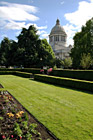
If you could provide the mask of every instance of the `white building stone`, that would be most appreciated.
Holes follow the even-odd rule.
[[[67,58],[68,56],[69,58],[69,54],[71,50],[72,46],[70,44],[68,48],[66,43],[67,37],[67,35],[64,29],[60,24],[60,22],[58,18],[56,21],[56,24],[52,29],[49,36],[49,43],[51,46],[55,54],[56,58],[63,59]]]

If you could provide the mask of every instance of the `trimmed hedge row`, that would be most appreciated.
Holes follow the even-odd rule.
[[[0,71],[21,71],[21,68],[12,68],[14,69],[6,68],[0,68]]]
[[[50,75],[55,76],[64,77],[77,79],[84,80],[93,81],[93,70],[53,70],[50,74]]]
[[[84,80],[93,81],[93,70],[53,70],[50,74],[50,75],[55,76],[64,77],[77,79]],[[13,71],[11,72],[16,71],[24,72],[36,74],[41,74],[40,71],[40,69],[34,68],[22,68],[24,69],[20,68],[12,69],[4,68],[0,68],[0,71]],[[44,70],[45,73],[47,73],[47,70]]]
[[[68,78],[57,77],[45,75],[37,74],[35,74],[34,77],[35,80],[37,80],[45,82],[54,84],[59,85],[65,86],[73,88],[81,89],[84,90],[93,91],[93,82],[81,80],[74,79]]]
[[[0,68],[0,71],[17,71],[30,73],[36,74],[40,74],[40,69],[34,68],[17,68],[13,69],[5,68]]]
[[[40,74],[40,69],[30,68],[25,68],[20,70],[23,72],[26,72],[36,74]]]
[[[26,78],[32,78],[33,76],[33,74],[31,73],[22,72],[16,71],[0,71],[0,75],[13,75],[20,76]]]
[[[14,75],[16,73],[13,71],[0,71],[0,75]]]
[[[33,74],[32,73],[22,72],[16,71],[14,74],[14,75],[19,76],[26,78],[32,78],[33,76]]]

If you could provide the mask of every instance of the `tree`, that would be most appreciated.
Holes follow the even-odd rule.
[[[55,60],[55,64],[57,68],[61,68],[63,65],[63,61],[61,59],[57,58]]]
[[[39,39],[39,35],[37,35],[37,31],[35,27],[32,25],[27,29],[23,28],[21,33],[20,34],[17,38],[18,38],[18,49],[17,51],[18,55],[17,60],[18,58],[19,65],[23,65],[25,67],[39,67],[43,65],[51,65],[52,63],[52,61],[54,57],[53,51],[51,47],[48,43],[46,39],[41,40]]]
[[[30,67],[39,67],[48,65],[49,66],[53,66],[54,64],[54,59],[55,57],[53,51],[51,47],[48,43],[46,39],[41,40],[40,38],[39,40],[39,35],[37,35],[37,30],[33,25],[28,28],[29,29],[23,28],[21,32],[17,38],[18,38],[18,42],[12,41],[14,40],[9,40],[8,38],[4,38],[1,43],[0,52],[0,65],[3,65],[7,67],[10,66],[16,66],[21,67],[19,66]]]
[[[11,40],[10,40],[6,37],[2,40],[0,50],[0,65],[8,67],[10,64],[9,57],[10,57],[9,53],[11,46]]]
[[[92,60],[90,54],[85,55],[87,54],[83,54],[81,58],[81,63],[80,64],[83,69],[87,69],[91,66],[92,62]]]
[[[18,46],[17,42],[16,42],[12,40],[10,49],[8,53],[9,53],[9,58],[8,58],[10,66],[18,66],[19,65],[19,61],[16,59],[19,57],[17,52],[18,50]]]
[[[65,69],[66,67],[66,69],[71,67],[72,65],[72,61],[71,57],[67,58],[64,59],[62,64]]]
[[[74,48],[72,48],[70,56],[71,56],[73,63],[73,67],[75,68],[79,68],[80,66],[81,58],[84,52],[87,56],[88,53],[90,53],[90,54],[93,59],[93,18],[91,19],[90,20],[86,22],[86,25],[82,27],[81,32],[76,33],[73,39],[74,39]]]
[[[39,58],[43,59],[42,60],[42,65],[45,66],[51,66],[51,68],[54,64],[54,62],[55,56],[51,46],[49,44],[46,39],[42,39],[41,43],[41,47],[37,49],[40,49],[38,50],[39,54]]]

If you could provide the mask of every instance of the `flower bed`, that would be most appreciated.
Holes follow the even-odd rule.
[[[53,139],[53,136],[48,132],[47,131],[43,126],[44,125],[41,125],[24,109],[22,105],[15,100],[7,91],[0,91],[0,140],[31,140],[52,140],[57,139],[54,137]]]

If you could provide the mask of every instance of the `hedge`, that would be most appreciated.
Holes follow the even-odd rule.
[[[0,71],[15,71],[26,72],[36,74],[40,74],[40,69],[38,68],[39,69],[35,68],[16,68],[12,69],[6,68],[0,68]]]
[[[50,75],[55,76],[64,77],[77,79],[84,80],[93,81],[93,70],[53,70],[50,74]]]
[[[0,71],[0,75],[13,75],[20,76],[25,78],[29,78],[33,77],[33,74],[31,73],[22,72],[16,71]]]
[[[93,82],[81,80],[74,79],[68,78],[57,77],[45,75],[37,74],[35,74],[34,77],[35,80],[37,80],[50,83],[58,85],[67,86],[68,87],[80,89],[84,90],[93,91]]]
[[[34,68],[25,68],[21,69],[22,72],[26,72],[36,74],[40,74],[40,69]]]
[[[14,75],[16,73],[13,71],[0,71],[0,75]]]
[[[0,68],[0,71],[21,71],[21,68],[12,68],[14,69],[8,68]]]
[[[14,75],[19,76],[26,78],[32,78],[33,76],[33,74],[32,73],[22,72],[16,71],[14,74]]]

